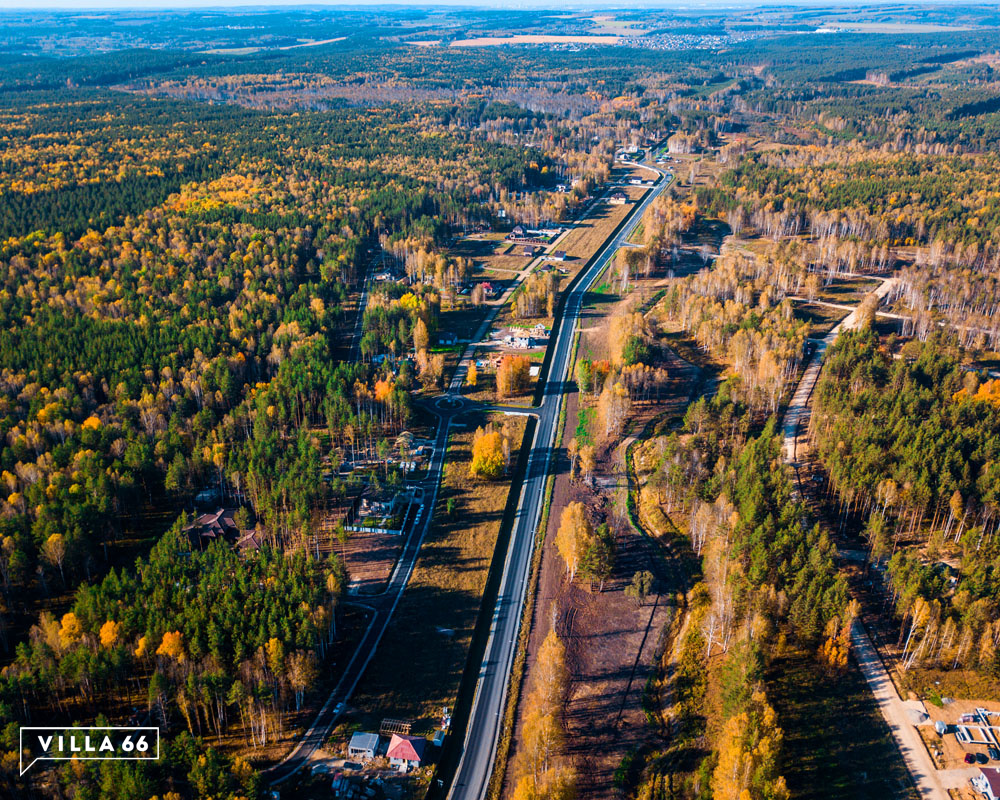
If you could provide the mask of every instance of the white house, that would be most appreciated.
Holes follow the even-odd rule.
[[[375,733],[369,733],[358,731],[353,734],[348,746],[348,756],[364,760],[371,760],[377,757],[380,750],[380,736]]]
[[[1000,800],[1000,769],[993,767],[986,767],[979,770],[979,774],[970,780],[971,785],[978,791],[988,800]]]

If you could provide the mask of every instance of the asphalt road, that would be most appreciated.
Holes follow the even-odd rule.
[[[671,182],[664,178],[647,194],[615,237],[606,243],[567,300],[541,406],[533,409],[517,409],[516,413],[532,413],[539,418],[520,497],[500,591],[461,762],[451,789],[453,795],[461,784],[469,788],[457,792],[460,797],[480,798],[488,785],[500,724],[500,712],[505,698],[526,589],[534,533],[538,525],[549,464],[575,330],[585,292],[639,222],[647,205]],[[412,573],[435,508],[452,417],[467,410],[464,402],[456,398],[455,404],[439,403],[435,407],[441,419],[435,442],[435,451],[424,486],[423,510],[412,529],[385,591],[360,601],[347,601],[370,612],[369,624],[338,683],[293,751],[282,761],[263,772],[270,786],[278,787],[299,772],[322,745],[337,722],[380,643]],[[367,295],[367,282],[361,299],[354,342],[356,348]],[[453,383],[460,387],[462,376],[457,374]]]
[[[485,796],[493,767],[529,576],[532,551],[543,503],[545,487],[569,365],[576,328],[586,292],[639,222],[646,207],[671,182],[663,177],[636,207],[626,223],[604,247],[567,298],[541,405],[535,409],[538,420],[520,496],[501,584],[467,729],[462,755],[448,795],[455,800],[480,800]]]

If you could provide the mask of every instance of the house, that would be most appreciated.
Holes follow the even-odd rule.
[[[361,497],[359,512],[360,516],[389,516],[394,512],[403,500],[403,495],[384,490],[379,492],[369,489]]]
[[[377,757],[380,751],[381,739],[379,735],[375,733],[356,731],[351,738],[348,747],[348,755],[352,758],[358,758],[364,760],[371,760]]]
[[[452,345],[457,344],[457,335],[453,332],[448,331],[438,332],[437,339],[439,345]]]
[[[521,239],[525,238],[526,234],[526,229],[521,225],[517,225],[512,228],[511,237],[517,239]]]
[[[236,508],[219,507],[213,512],[203,514],[196,518],[183,529],[189,538],[193,549],[204,550],[212,541],[223,540],[234,544],[240,536],[240,531],[235,521]]]
[[[421,737],[397,734],[393,734],[386,754],[391,765],[404,772],[410,769],[419,768],[423,762],[426,740]]]
[[[498,292],[497,288],[492,283],[488,282],[481,282],[481,286],[485,296],[488,298],[492,298],[496,296]]]
[[[526,257],[534,257],[538,249],[535,245],[525,245],[523,249],[523,255]]]
[[[1000,800],[1000,768],[992,767],[979,768],[979,774],[969,780],[973,788],[978,791],[988,800]]]
[[[628,181],[630,185],[638,186],[643,185],[643,180],[638,177],[631,177]]]
[[[558,250],[551,253],[548,257],[549,259],[564,262],[567,258],[567,254],[565,250]]]
[[[623,205],[628,202],[628,198],[625,192],[618,190],[614,190],[609,197],[609,202],[614,205]]]

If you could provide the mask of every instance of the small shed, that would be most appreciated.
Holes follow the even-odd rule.
[[[364,760],[371,760],[377,757],[379,752],[381,743],[380,736],[375,733],[357,731],[353,734],[348,746],[348,755],[353,758],[358,758]]]

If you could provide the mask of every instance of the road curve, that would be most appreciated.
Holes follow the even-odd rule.
[[[543,503],[545,488],[561,405],[566,385],[577,324],[586,292],[639,222],[646,208],[670,183],[670,177],[662,170],[655,170],[660,176],[659,181],[636,206],[624,225],[604,246],[567,297],[541,405],[535,409],[538,419],[515,517],[513,529],[483,662],[481,667],[460,760],[448,794],[449,800],[482,800],[486,794],[493,768],[529,577],[532,552]]]

